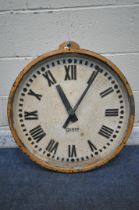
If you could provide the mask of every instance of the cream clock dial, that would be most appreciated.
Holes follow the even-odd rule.
[[[125,78],[116,66],[106,59],[98,54],[85,50],[81,50],[76,43],[72,42],[68,45],[62,44],[59,49],[43,55],[39,57],[29,64],[20,74],[17,78],[11,90],[8,106],[8,114],[10,127],[13,135],[17,143],[26,154],[33,160],[39,164],[49,169],[65,172],[75,172],[86,171],[100,166],[112,159],[122,148],[126,142],[133,126],[134,114],[134,102],[132,92]]]

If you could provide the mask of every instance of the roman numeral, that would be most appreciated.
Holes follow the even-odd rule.
[[[114,130],[104,125],[103,125],[98,133],[103,136],[107,138],[110,138]]]
[[[105,112],[105,116],[111,116],[109,117],[114,116],[118,116],[119,112],[119,109],[106,109]]]
[[[37,144],[41,139],[42,141],[42,139],[46,134],[43,130],[39,124],[38,126],[29,131],[29,132],[34,140],[36,140]]]
[[[100,95],[102,98],[106,96],[114,91],[112,87],[109,88],[104,91],[100,93]]]
[[[38,118],[38,111],[35,110],[35,111],[30,112],[24,111],[24,119],[27,120],[37,120]]]
[[[36,93],[32,90],[30,89],[28,93],[28,95],[34,96],[35,97],[39,100],[41,100],[42,95]]]
[[[63,80],[76,80],[77,78],[77,70],[76,65],[70,65],[66,66],[65,64],[64,68],[65,66],[65,79]]]
[[[49,87],[51,87],[52,84],[53,86],[56,82],[56,81],[50,70],[47,71],[42,75],[47,79]]]
[[[51,139],[46,148],[46,150],[50,152],[51,154],[53,151],[53,154],[56,154],[59,143],[54,141],[55,140]]]
[[[88,139],[88,143],[91,150],[93,153],[96,149],[97,151],[97,149],[93,143],[89,140]]]
[[[93,72],[90,77],[88,81],[86,82],[89,84],[93,82],[97,75],[98,75],[99,71],[93,71]]]
[[[68,145],[68,156],[71,157],[76,157],[77,156],[76,149],[75,145]]]

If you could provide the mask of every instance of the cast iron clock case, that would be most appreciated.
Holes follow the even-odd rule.
[[[117,155],[126,143],[133,127],[134,117],[134,103],[132,91],[127,81],[119,69],[110,61],[99,54],[86,50],[81,49],[77,43],[73,42],[65,42],[60,45],[58,50],[51,51],[38,57],[25,67],[15,80],[10,93],[8,103],[8,118],[11,131],[14,138],[19,147],[34,161],[38,164],[44,167],[55,171],[64,172],[78,172],[87,171],[102,166]]]

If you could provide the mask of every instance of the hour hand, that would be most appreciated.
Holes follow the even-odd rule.
[[[79,121],[78,120],[78,119],[71,106],[63,90],[60,85],[56,85],[56,88],[63,103],[65,107],[68,114],[71,115],[72,115],[71,120],[73,122]]]

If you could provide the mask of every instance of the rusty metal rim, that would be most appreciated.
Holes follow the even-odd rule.
[[[124,76],[117,66],[115,65],[110,61],[106,58],[99,54],[98,53],[82,49],[79,48],[79,45],[74,42],[72,42],[72,47],[70,48],[65,48],[65,43],[61,44],[58,50],[51,51],[44,54],[38,57],[28,64],[20,73],[17,77],[11,89],[8,100],[7,112],[9,125],[11,130],[12,135],[15,140],[17,144],[21,149],[31,160],[45,168],[59,172],[71,173],[80,172],[84,172],[93,169],[97,168],[105,164],[115,157],[122,149],[125,145],[128,139],[133,127],[134,121],[134,100],[133,96],[132,91],[129,84]],[[46,162],[38,158],[33,154],[29,152],[25,145],[22,142],[20,138],[17,134],[15,127],[14,129],[13,112],[13,101],[16,90],[18,87],[21,81],[23,76],[34,66],[39,62],[41,62],[46,59],[59,54],[64,54],[67,53],[72,53],[83,54],[91,56],[99,60],[109,66],[119,77],[123,83],[127,91],[129,97],[130,105],[130,115],[128,123],[127,132],[126,132],[121,144],[116,148],[112,155],[106,158],[95,163],[89,164],[88,164],[84,167],[81,169],[75,169],[65,168],[53,166]]]

